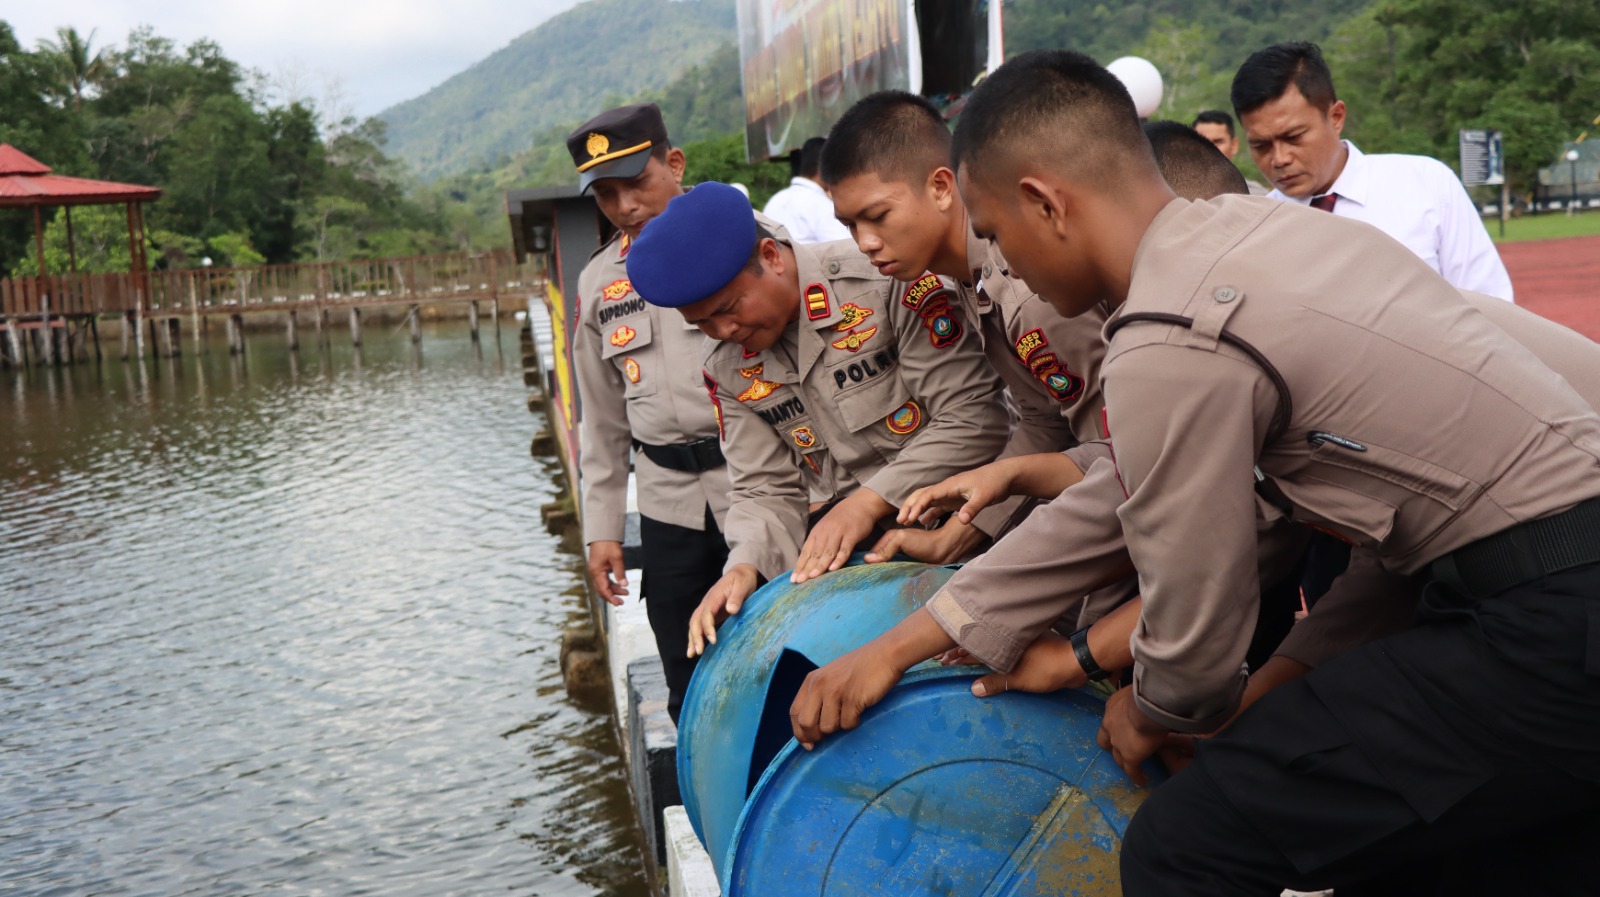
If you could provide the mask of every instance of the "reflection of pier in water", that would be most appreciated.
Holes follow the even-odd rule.
[[[298,349],[302,316],[309,317],[318,334],[327,337],[333,325],[332,312],[343,311],[353,345],[360,346],[362,308],[404,307],[413,343],[421,340],[421,307],[466,303],[472,339],[479,340],[480,303],[486,303],[496,328],[502,299],[526,300],[544,289],[543,267],[534,261],[516,263],[508,251],[234,268],[209,268],[110,274],[63,274],[0,280],[0,360],[13,366],[65,363],[101,356],[99,324],[109,319],[120,323],[121,357],[142,356],[148,347],[153,356],[180,355],[182,325],[186,318],[197,340],[210,316],[223,316],[232,354],[244,352],[244,315],[272,314],[282,317],[290,349]]]

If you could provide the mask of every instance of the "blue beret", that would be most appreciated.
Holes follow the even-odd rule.
[[[744,268],[756,243],[757,228],[753,208],[743,193],[725,183],[704,182],[670,201],[663,212],[645,225],[626,256],[626,267],[633,289],[648,303],[665,308],[679,308],[706,299],[728,284]]]

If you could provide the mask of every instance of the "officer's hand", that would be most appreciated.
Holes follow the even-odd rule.
[[[981,661],[971,656],[967,650],[958,646],[941,653],[936,659],[942,666],[963,665],[981,665]]]
[[[1194,761],[1197,740],[1204,736],[1197,736],[1178,733],[1169,733],[1158,753],[1159,758],[1170,774],[1174,775],[1186,768]]]
[[[951,511],[960,522],[970,525],[977,514],[986,507],[1009,496],[1012,479],[1010,466],[1001,460],[950,477],[938,484],[921,488],[912,493],[899,512],[897,521],[906,526],[923,521],[925,517]]]
[[[880,701],[904,674],[876,641],[858,648],[808,675],[791,706],[790,716],[794,737],[809,751],[826,735],[858,727],[862,712]]]
[[[891,513],[894,509],[878,495],[865,487],[861,487],[839,502],[813,527],[801,549],[791,576],[791,582],[798,584],[842,567],[848,560],[855,545],[870,534],[877,521]]]
[[[1025,650],[1009,674],[991,673],[976,680],[971,689],[973,694],[979,697],[991,696],[1011,690],[1040,693],[1083,686],[1087,679],[1068,639],[1054,632],[1046,631]]]
[[[1108,700],[1097,739],[1099,745],[1112,753],[1113,759],[1136,784],[1143,786],[1147,780],[1140,764],[1164,746],[1170,731],[1144,714],[1134,702],[1132,685],[1115,691]]]
[[[755,567],[749,564],[738,564],[725,573],[709,590],[693,614],[690,621],[687,656],[692,658],[702,654],[707,643],[716,644],[716,627],[731,614],[738,613],[745,599],[757,589],[758,573]]]
[[[869,564],[892,560],[899,552],[925,563],[941,565],[953,563],[969,556],[988,537],[980,530],[951,516],[940,528],[933,530],[910,527],[894,529],[885,534],[864,558]]]
[[[622,596],[629,595],[623,559],[622,543],[615,541],[597,541],[589,544],[587,568],[596,593],[611,605],[619,606],[623,604]]]

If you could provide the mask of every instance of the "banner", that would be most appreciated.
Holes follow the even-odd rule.
[[[754,161],[787,155],[813,136],[824,136],[843,111],[866,94],[885,89],[912,89],[907,0],[737,0],[739,42],[745,112],[747,160]]]

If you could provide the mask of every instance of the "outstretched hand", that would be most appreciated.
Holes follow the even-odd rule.
[[[729,570],[711,587],[693,614],[689,626],[688,657],[696,657],[703,653],[707,644],[716,644],[716,628],[731,614],[738,613],[743,603],[756,589],[758,581],[758,572],[754,566],[747,564],[738,564]]]
[[[954,512],[954,519],[969,526],[977,514],[987,507],[1009,496],[1011,484],[1010,467],[1002,461],[989,464],[952,476],[937,484],[921,488],[912,493],[900,510],[897,520],[903,525],[909,526],[941,513]]]

